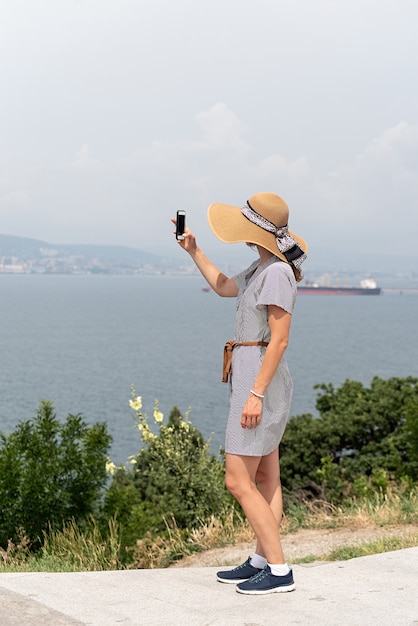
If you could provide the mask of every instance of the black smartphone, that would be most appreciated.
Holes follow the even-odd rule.
[[[185,230],[185,224],[186,212],[183,210],[179,210],[177,211],[176,220],[176,239],[178,240],[182,240],[184,239],[183,235]]]

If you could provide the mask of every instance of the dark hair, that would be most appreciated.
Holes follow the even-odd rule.
[[[303,275],[301,270],[297,268],[291,263],[289,263],[289,264],[293,271],[295,278],[296,282],[300,282],[303,278]]]

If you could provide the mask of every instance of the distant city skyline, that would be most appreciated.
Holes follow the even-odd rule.
[[[59,244],[42,240],[12,236],[0,232],[0,272],[10,272],[14,263],[23,267],[15,272],[23,271],[40,271],[47,266],[67,270],[74,261],[81,262],[84,269],[119,271],[124,268],[142,268],[146,266],[150,269],[170,271],[179,270],[189,272],[195,269],[193,262],[187,254],[183,253],[177,256],[166,254],[152,254],[137,248],[122,246],[109,246],[97,244]],[[363,278],[368,276],[383,275],[402,277],[408,277],[414,281],[418,280],[418,270],[408,258],[396,257],[396,262],[387,257],[361,255],[353,256],[335,255],[331,253],[327,256],[314,256],[305,268],[305,276],[309,278],[323,276],[359,276]],[[220,249],[226,254],[218,254],[217,261],[222,270],[230,273],[239,271],[254,259],[254,253],[244,246],[241,247],[242,256],[229,254],[233,249],[227,246]],[[237,253],[241,248],[235,247]],[[8,266],[5,270],[4,265]]]

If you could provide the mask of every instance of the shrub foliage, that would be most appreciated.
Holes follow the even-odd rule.
[[[347,380],[340,388],[335,389],[332,384],[321,384],[316,387],[322,391],[318,394],[316,406],[319,413],[318,419],[307,413],[290,419],[281,446],[281,465],[282,483],[288,493],[298,492],[304,497],[320,497],[329,501],[337,502],[348,496],[366,495],[369,489],[385,490],[390,481],[416,481],[418,477],[418,379],[413,377],[384,379],[374,377],[368,389],[359,382]]]
[[[158,403],[154,411],[154,419],[158,426],[158,434],[153,434],[148,424],[147,417],[142,414],[142,401],[140,397],[130,403],[134,409],[143,444],[137,456],[126,465],[115,469],[112,482],[107,492],[104,507],[106,516],[116,516],[121,526],[124,545],[131,544],[148,533],[154,534],[164,532],[169,524],[179,529],[194,529],[214,515],[220,517],[232,506],[232,499],[224,485],[224,463],[210,452],[210,441],[205,441],[202,435],[187,418],[183,418],[178,408],[173,406],[166,426],[163,422],[163,415],[158,411]]]
[[[130,402],[141,438],[139,453],[117,468],[107,457],[111,441],[106,424],[87,425],[80,415],[69,415],[64,423],[58,422],[52,403],[42,402],[34,419],[20,422],[10,435],[0,434],[0,551],[23,542],[32,549],[55,544],[51,533],[68,535],[71,524],[88,534],[93,514],[98,521],[104,541],[111,540],[113,556],[118,545],[132,550],[121,552],[123,561],[145,562],[140,555],[157,535],[162,541],[174,533],[181,545],[215,519],[222,524],[238,519],[236,504],[224,486],[224,459],[211,454],[209,441],[174,406],[166,424],[156,401],[152,429],[142,411],[142,399],[133,395]],[[281,472],[283,486],[288,499],[320,499],[336,505],[348,498],[352,500],[389,493],[396,482],[404,494],[418,479],[418,379],[410,377],[385,380],[375,377],[368,388],[357,382],[348,380],[337,389],[330,384],[318,385],[317,409],[320,417],[305,414],[290,418],[281,446]],[[170,553],[163,558],[177,558]]]
[[[0,433],[0,546],[6,547],[9,540],[15,541],[25,533],[35,546],[39,544],[44,531],[61,529],[63,524],[75,519],[81,525],[91,514],[97,512],[102,491],[107,479],[106,468],[106,459],[111,440],[104,423],[88,426],[79,415],[69,415],[64,423],[59,422],[51,402],[42,401],[35,419],[20,422],[13,433],[7,435]]]

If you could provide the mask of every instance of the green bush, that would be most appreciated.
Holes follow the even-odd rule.
[[[143,444],[137,456],[124,467],[115,468],[112,482],[106,494],[104,509],[106,517],[116,517],[120,525],[123,545],[134,545],[136,541],[148,533],[157,534],[166,531],[168,525],[173,525],[178,529],[193,529],[212,516],[221,516],[231,508],[233,501],[224,484],[224,463],[210,452],[210,441],[205,442],[201,434],[190,422],[187,417],[183,419],[178,408],[174,407],[170,414],[167,425],[163,425],[163,415],[158,409],[158,402],[154,410],[154,418],[158,426],[158,434],[152,434],[146,418],[142,413],[142,403],[139,397],[130,404],[134,408]]]
[[[336,390],[332,384],[316,386],[321,390],[316,405],[320,415],[316,420],[310,413],[294,417],[289,421],[281,446],[281,473],[283,485],[287,493],[299,493],[303,498],[316,497],[338,502],[345,498],[375,491],[384,493],[391,481],[415,483],[418,478],[418,379],[413,377],[384,379],[374,377],[368,389],[359,382],[347,380]]]
[[[42,402],[34,419],[20,422],[10,435],[0,434],[0,549],[12,545],[30,545],[32,550],[42,546],[42,541],[74,523],[80,531],[80,537],[91,528],[91,514],[100,522],[101,536],[105,539],[109,534],[109,522],[116,523],[121,535],[121,544],[124,548],[138,546],[138,540],[150,541],[157,535],[163,540],[173,529],[184,542],[211,520],[237,519],[238,505],[224,486],[224,460],[211,454],[209,441],[174,406],[166,424],[156,402],[152,431],[142,411],[141,397],[133,397],[130,402],[141,437],[139,453],[118,469],[107,458],[111,440],[106,424],[87,425],[80,415],[69,415],[64,423],[58,422],[52,403]],[[281,474],[283,487],[288,501],[320,499],[337,504],[348,498],[386,497],[395,485],[405,492],[418,481],[418,379],[410,377],[385,380],[375,377],[368,388],[355,381],[347,381],[337,389],[330,385],[317,385],[320,392],[317,399],[318,419],[308,414],[291,417],[281,445]],[[113,475],[108,485],[106,469]]]
[[[6,435],[0,432],[0,546],[7,547],[8,540],[15,541],[25,533],[35,548],[39,547],[44,531],[62,529],[63,524],[74,520],[79,524],[98,511],[103,488],[107,480],[106,460],[111,440],[105,423],[97,423],[89,427],[79,415],[68,415],[64,424],[59,422],[51,402],[42,401],[35,419],[20,422],[13,433]]]

